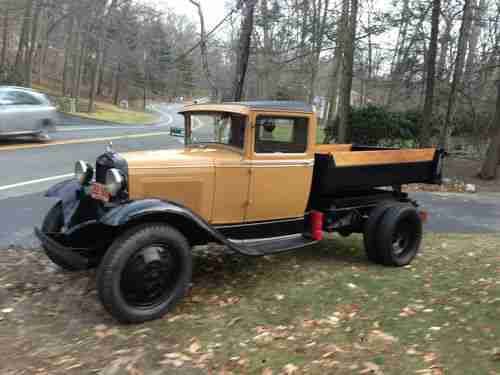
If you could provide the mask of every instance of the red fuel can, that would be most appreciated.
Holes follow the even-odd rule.
[[[316,211],[312,211],[311,214],[311,231],[312,239],[316,241],[321,241],[323,238],[323,227],[324,215],[322,212]]]

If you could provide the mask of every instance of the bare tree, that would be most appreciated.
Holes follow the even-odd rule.
[[[309,89],[309,102],[312,103],[316,94],[315,91],[321,53],[325,36],[325,29],[327,21],[327,14],[329,6],[329,0],[312,0],[313,13],[312,18],[312,24],[311,26],[312,30],[311,34],[312,40],[312,46],[313,50],[311,56],[311,73]]]
[[[468,37],[472,20],[472,13],[471,0],[465,0],[463,12],[463,17],[459,35],[453,78],[449,96],[445,122],[441,132],[440,142],[440,146],[447,149],[450,130],[452,129],[451,123],[455,114],[455,110],[459,87],[462,83],[463,71],[464,71],[466,48]]]
[[[9,30],[9,19],[10,13],[9,4],[5,2],[3,9],[2,8],[3,13],[2,34],[2,49],[1,53],[0,64],[1,66],[5,66],[7,61],[7,45]]]
[[[473,81],[473,75],[476,70],[477,66],[476,67],[478,52],[478,44],[480,37],[481,31],[482,19],[484,16],[486,5],[486,0],[474,0],[473,12],[473,16],[472,25],[468,42],[468,53],[465,65],[465,74],[464,78],[465,82],[470,85]]]
[[[337,111],[338,93],[341,82],[342,75],[338,73],[342,70],[343,50],[344,37],[348,27],[349,5],[349,1],[342,1],[342,11],[340,21],[337,25],[336,41],[330,78],[329,93],[329,106],[327,118],[327,125],[325,131],[325,136],[324,143],[330,143],[333,138],[337,121]]]
[[[25,7],[25,9],[18,47],[15,62],[15,66],[17,70],[22,66],[23,60],[28,43],[31,26],[32,12],[33,4],[33,0],[27,0]]]
[[[98,82],[99,78],[99,73],[101,69],[103,63],[106,44],[106,38],[108,30],[112,15],[118,3],[118,0],[112,0],[108,7],[104,6],[104,13],[99,32],[97,43],[97,55],[95,60],[95,64],[93,69],[89,99],[88,112],[93,112],[97,91]]]
[[[32,87],[33,60],[34,54],[37,47],[38,33],[40,18],[42,10],[42,4],[40,0],[35,2],[35,9],[33,17],[31,24],[31,38],[29,47],[26,52],[25,65],[25,83],[27,87]]]
[[[70,78],[70,65],[71,57],[74,53],[73,49],[74,45],[73,41],[74,35],[73,31],[75,26],[76,21],[74,16],[71,16],[67,21],[67,26],[66,24],[67,31],[65,43],[64,54],[64,60],[62,90],[62,95],[64,96],[68,95],[69,90]]]
[[[431,37],[428,54],[427,53],[426,74],[426,84],[425,101],[422,120],[422,127],[420,144],[425,145],[430,145],[431,131],[430,127],[433,115],[434,93],[436,64],[437,48],[437,42],[439,31],[439,23],[441,8],[441,0],[433,0],[432,20]]]
[[[237,51],[237,55],[235,75],[233,82],[233,94],[232,96],[234,101],[239,101],[242,99],[244,86],[248,65],[250,50],[251,39],[254,23],[254,13],[257,0],[244,0],[242,3],[242,9],[243,17],[241,26]]]
[[[349,121],[349,117],[351,109],[351,98],[353,74],[354,55],[357,23],[358,5],[358,0],[351,0],[349,20],[349,25],[345,33],[344,49],[343,70],[340,94],[340,103],[338,113],[338,141],[343,144],[347,141]]]
[[[193,5],[197,7],[200,23],[200,48],[201,52],[202,64],[205,75],[205,77],[208,82],[212,92],[211,94],[212,98],[217,98],[219,95],[219,91],[212,77],[208,61],[207,40],[207,36],[205,26],[205,22],[203,12],[201,6],[199,2],[194,0],[189,0]]]

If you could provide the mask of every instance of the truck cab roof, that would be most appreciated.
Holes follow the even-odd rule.
[[[184,107],[179,113],[196,112],[225,112],[236,113],[244,115],[248,115],[252,111],[278,111],[300,113],[309,114],[313,113],[313,107],[309,104],[298,101],[247,101],[245,102],[230,102],[218,104],[195,104]]]

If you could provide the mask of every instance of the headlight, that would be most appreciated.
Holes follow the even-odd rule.
[[[89,164],[81,160],[75,163],[75,177],[82,185],[86,184],[90,182],[93,176],[93,169]]]
[[[105,187],[107,192],[112,196],[116,195],[124,188],[125,179],[121,171],[115,168],[113,168],[108,170],[106,174]]]

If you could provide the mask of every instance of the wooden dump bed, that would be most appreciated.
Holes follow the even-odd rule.
[[[396,149],[362,146],[347,144],[317,145],[315,152],[315,163],[313,181],[313,194],[326,195],[334,195],[351,191],[360,191],[385,186],[397,186],[412,183],[426,183],[437,184],[441,183],[441,171],[443,152],[435,149]]]

